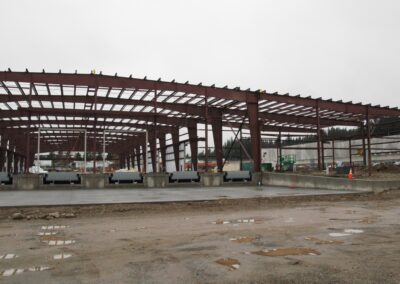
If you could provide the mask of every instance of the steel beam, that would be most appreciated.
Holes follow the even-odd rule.
[[[372,158],[371,143],[370,139],[371,139],[370,118],[369,113],[369,108],[367,105],[366,110],[366,124],[367,136],[368,154],[368,175],[371,176],[372,174]]]
[[[198,142],[197,127],[197,123],[192,123],[188,129],[189,142],[191,151],[191,161],[193,168],[193,170],[197,171],[198,167]]]
[[[212,124],[212,128],[214,143],[214,147],[217,165],[218,172],[222,172],[223,170],[223,153],[222,146],[223,142],[222,131],[222,121],[221,117],[217,117],[215,116],[211,118]]]
[[[179,159],[180,161],[179,152],[179,129],[177,129],[171,133],[172,137],[173,148],[176,171],[178,171],[180,170],[179,165]]]
[[[297,96],[279,95],[279,94],[252,92],[248,90],[244,91],[236,89],[220,88],[212,86],[208,87],[200,85],[185,84],[181,83],[150,80],[131,78],[88,74],[44,73],[22,72],[6,72],[0,72],[0,81],[32,82],[39,83],[65,85],[86,86],[93,88],[103,87],[114,88],[124,88],[141,89],[178,92],[191,93],[203,96],[207,93],[209,97],[214,97],[241,102],[245,102],[248,95],[253,96],[257,94],[261,100],[266,100],[298,105],[314,107],[314,99]],[[338,112],[363,114],[365,105],[339,102],[327,100],[321,100],[321,108]],[[371,107],[370,116],[381,115],[387,115],[400,116],[400,110],[396,109],[375,107]]]
[[[161,172],[166,172],[166,139],[165,134],[159,134],[158,137],[159,139],[160,149],[162,164],[162,168]]]
[[[252,150],[253,164],[253,172],[261,172],[261,142],[260,127],[260,123],[258,115],[258,98],[251,98],[247,103],[248,116],[249,120],[249,124],[251,139]]]

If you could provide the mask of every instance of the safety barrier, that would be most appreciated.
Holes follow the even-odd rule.
[[[80,184],[81,182],[81,178],[79,174],[74,172],[50,172],[46,174],[45,174],[43,179],[43,183],[46,184]]]
[[[143,183],[143,177],[141,173],[137,172],[116,172],[112,174],[109,179],[110,184],[127,183]]]
[[[0,172],[0,184],[12,184],[12,175],[10,173],[6,172]]]
[[[198,172],[196,171],[176,171],[178,172],[173,172],[170,174],[169,181],[172,182],[200,182],[200,176]]]
[[[247,181],[251,181],[251,175],[250,171],[226,171],[224,175],[224,181],[231,181],[236,182],[241,181],[239,182]]]

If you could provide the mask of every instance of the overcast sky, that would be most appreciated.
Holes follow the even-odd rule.
[[[211,0],[193,1],[186,0],[156,1],[61,1],[1,0],[0,5],[1,20],[0,69],[42,71],[75,71],[89,73],[92,68],[110,74],[129,75],[159,79],[185,81],[222,86],[262,89],[272,92],[287,93],[349,101],[396,106],[400,106],[400,1],[395,0],[357,1],[346,0],[260,1]]]

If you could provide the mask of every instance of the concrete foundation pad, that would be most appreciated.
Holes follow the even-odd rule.
[[[81,180],[82,185],[86,188],[97,188],[102,189],[100,188],[105,188],[108,183],[108,177],[107,175],[99,174],[83,174],[84,175],[81,175],[82,182]]]
[[[13,179],[13,183],[12,187],[16,189],[23,190],[31,190],[39,188],[43,183],[43,178],[41,175],[35,174],[17,174],[19,175],[14,175]]]
[[[385,190],[400,189],[400,179],[396,180],[365,180],[357,179],[349,180],[346,178],[342,178],[318,176],[305,175],[281,173],[265,173],[262,174],[262,184],[272,186],[280,186],[294,188],[302,188],[317,189],[319,188],[331,190],[344,190],[365,191],[369,192],[370,191],[377,193],[381,192]]]
[[[162,188],[166,186],[168,184],[169,180],[169,175],[165,173],[149,173],[145,175],[144,176],[144,184],[149,188]]]
[[[202,186],[209,187],[221,186],[223,183],[223,173],[202,173],[201,176],[201,182]]]
[[[293,189],[281,187],[257,186],[248,186],[244,187],[222,187],[204,188],[200,187],[172,188],[134,189],[122,189],[64,190],[50,191],[46,190],[26,191],[0,191],[0,207],[31,206],[66,205],[108,204],[129,203],[155,203],[170,202],[197,201],[227,199],[261,198],[268,197],[305,196],[357,193],[356,191],[323,190],[309,189]]]

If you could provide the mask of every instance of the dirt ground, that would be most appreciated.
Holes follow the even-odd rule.
[[[150,204],[145,206],[135,205],[62,208],[27,208],[20,210],[25,214],[39,215],[46,211],[73,212],[77,214],[76,218],[13,220],[7,217],[17,209],[0,209],[0,283],[7,283],[400,283],[400,190],[377,195],[367,194],[343,197],[337,196],[306,198],[247,200],[221,200],[217,202],[205,202],[162,205]]]

